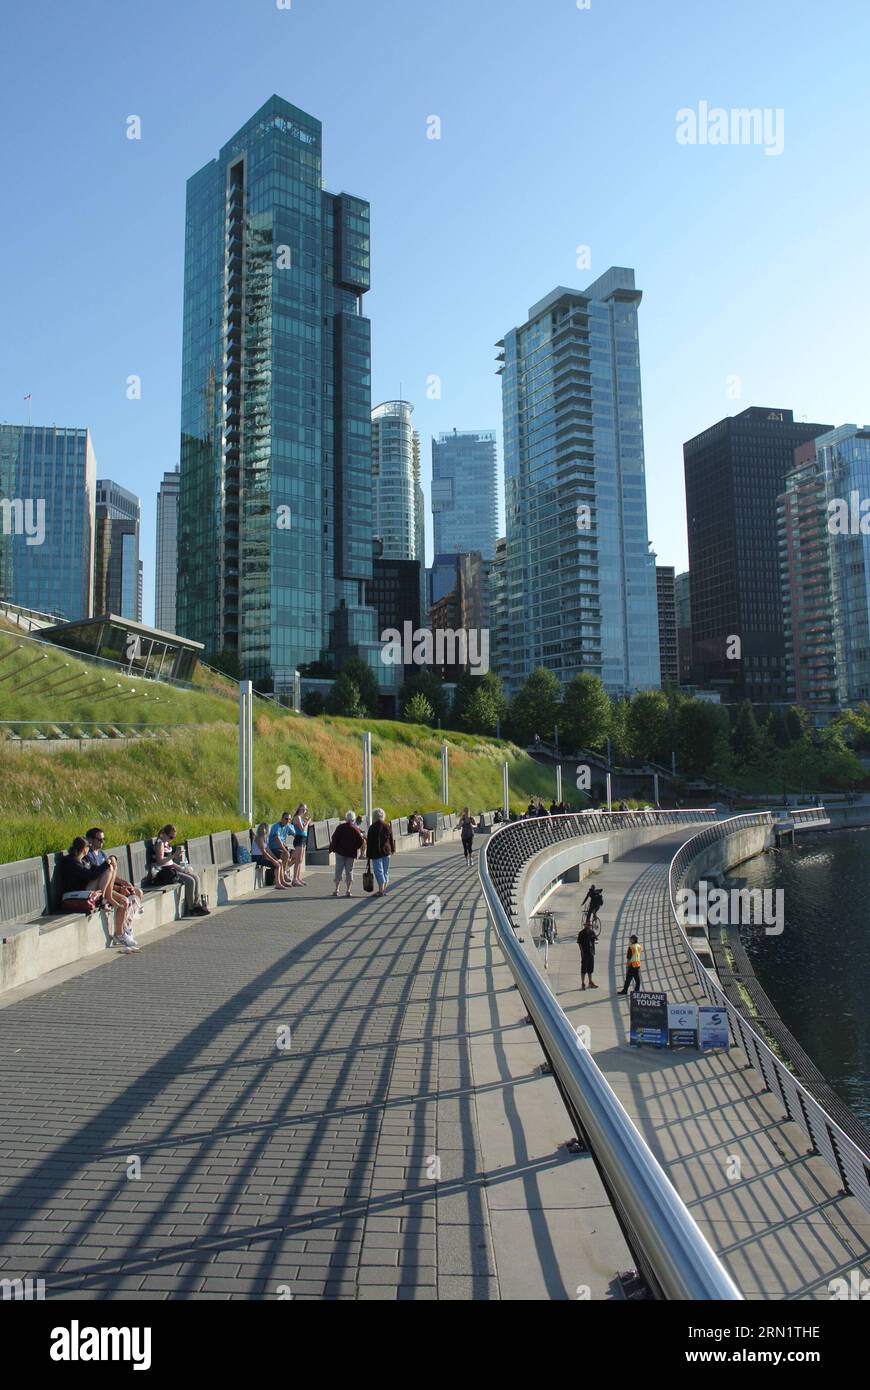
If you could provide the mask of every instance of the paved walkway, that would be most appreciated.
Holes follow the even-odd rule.
[[[598,991],[581,992],[576,937],[581,902],[589,883],[561,886],[546,902],[558,915],[560,941],[550,951],[549,977],[560,1002],[575,1024],[590,1026],[592,1054],[669,1175],[706,1236],[747,1298],[829,1298],[828,1282],[857,1268],[870,1277],[870,1217],[853,1198],[843,1197],[836,1175],[823,1159],[807,1155],[808,1141],[796,1126],[782,1119],[782,1104],[766,1092],[742,1052],[703,1054],[628,1046],[628,1000],[616,995],[624,980],[623,966],[629,935],[636,933],[644,948],[643,986],[668,992],[671,999],[703,1001],[666,903],[667,866],[685,835],[679,832],[640,848],[591,875],[606,890],[602,932],[596,955]]]
[[[463,869],[459,845],[403,853],[394,863],[394,887],[385,900],[333,901],[331,871],[310,869],[306,890],[263,894],[191,924],[175,924],[152,935],[136,957],[101,956],[24,988],[0,1004],[0,1278],[43,1278],[47,1298],[269,1298],[558,1299],[617,1296],[615,1271],[632,1265],[590,1159],[564,1150],[572,1131],[553,1081],[540,1075],[541,1052],[485,919],[476,874]]]

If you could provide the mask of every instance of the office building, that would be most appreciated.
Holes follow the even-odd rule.
[[[372,412],[372,483],[373,491],[372,532],[382,540],[384,557],[398,559],[420,559],[422,564],[425,557],[419,553],[421,516],[420,457],[420,438],[412,424],[413,406],[407,401],[395,400],[379,404]]]
[[[554,671],[563,685],[584,671],[599,676],[614,698],[660,685],[655,565],[648,538],[637,311],[641,298],[631,269],[611,268],[583,292],[559,287],[530,309],[527,322],[509,332],[499,345],[503,393],[507,552],[506,563],[507,653],[502,669],[510,693],[539,665]]]
[[[0,424],[0,597],[25,608],[75,621],[93,615],[93,594],[96,464],[90,433],[86,428]]]
[[[675,577],[674,583],[677,635],[679,679],[679,685],[690,685],[692,677],[691,591],[690,572],[685,571]]]
[[[435,553],[451,554],[479,552],[486,562],[494,559],[497,536],[497,476],[495,431],[459,431],[455,429],[441,434],[432,441],[432,469],[431,492]]]
[[[428,623],[433,634],[435,657],[433,668],[445,681],[455,681],[465,671],[476,665],[482,665],[481,673],[491,669],[488,579],[489,566],[478,552],[464,552],[453,557],[453,581],[451,586],[432,601]],[[464,640],[455,641],[449,634],[463,634]]]
[[[752,407],[722,420],[683,445],[689,551],[694,683],[719,691],[725,701],[780,702],[788,699],[783,618],[777,545],[777,502],[798,446],[830,430],[829,425],[795,422],[792,410]]]
[[[676,686],[679,681],[679,670],[676,615],[675,584],[675,568],[667,566],[656,566],[656,574],[661,685],[665,688]]]
[[[789,698],[809,711],[819,724],[841,709],[870,699],[870,534],[862,534],[862,504],[870,495],[870,428],[844,425],[799,448],[778,503],[779,553]]]
[[[222,656],[258,684],[290,689],[300,664],[327,660],[338,668],[356,654],[380,672],[374,610],[365,604],[365,585],[372,577],[371,359],[369,322],[361,308],[369,283],[369,206],[357,197],[322,189],[321,123],[274,95],[187,184],[182,411],[178,537],[177,629],[206,646],[206,660]]]
[[[176,603],[178,556],[177,532],[180,473],[177,464],[175,469],[164,473],[157,497],[156,526],[155,615],[155,628],[170,633],[176,633]]]
[[[94,572],[94,614],[110,614],[142,622],[142,595],[143,579],[140,546],[141,503],[139,498],[112,480],[98,478],[96,486]]]

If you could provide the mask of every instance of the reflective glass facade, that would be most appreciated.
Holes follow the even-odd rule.
[[[655,560],[648,542],[637,311],[641,299],[632,270],[613,267],[583,292],[558,288],[531,309],[527,323],[507,334],[500,354],[503,395],[507,547],[504,587],[506,651],[500,653],[500,668],[510,689],[515,689],[536,665],[544,665],[566,683],[577,673],[598,674],[612,696],[660,686]]]
[[[180,476],[177,468],[164,474],[157,499],[156,536],[155,626],[165,632],[176,632],[176,597],[178,556],[177,537],[177,513]]]
[[[849,508],[849,530],[840,535],[826,523],[824,534],[829,548],[832,599],[837,704],[841,707],[870,699],[870,535],[862,533],[861,504],[867,507],[870,496],[870,429],[847,425],[816,439],[816,454],[824,477],[827,505],[835,499]]]
[[[96,614],[113,613],[141,622],[142,583],[139,550],[141,506],[139,498],[111,480],[97,479],[96,491],[94,582],[94,610]]]
[[[496,440],[494,431],[453,431],[442,433],[432,441],[432,473],[431,500],[433,517],[435,554],[454,554],[477,551],[487,562],[494,559],[497,536],[497,485]]]
[[[72,621],[93,615],[93,585],[96,463],[88,429],[0,425],[0,596],[13,603]]]
[[[371,467],[370,324],[361,312],[362,296],[369,287],[369,207],[360,198],[325,193],[321,186],[321,122],[274,96],[187,185],[177,628],[205,645],[207,654],[236,652],[244,674],[261,683],[286,678],[298,664],[332,658],[340,665],[353,653],[378,666],[374,611],[364,603],[364,586],[371,577]]]
[[[413,407],[408,401],[396,400],[378,405],[372,412],[373,534],[383,540],[383,558],[424,560],[424,556],[418,552],[419,532],[419,438],[412,424]]]

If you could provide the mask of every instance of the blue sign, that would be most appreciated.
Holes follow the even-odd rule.
[[[723,1048],[727,1050],[730,1045],[730,1037],[727,1010],[709,1006],[700,1006],[699,1011],[699,1045],[702,1050],[709,1050],[715,1048]]]
[[[669,1042],[671,1046],[681,1046],[698,1047],[698,1006],[693,1003],[676,1003],[670,1002],[668,1006],[668,1024]]]

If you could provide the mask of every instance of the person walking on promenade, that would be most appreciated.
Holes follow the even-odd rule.
[[[630,988],[633,982],[635,992],[639,992],[641,988],[641,968],[642,948],[636,935],[631,935],[626,954],[626,973],[624,986],[618,993],[626,996]]]
[[[306,882],[302,877],[302,868],[307,840],[310,818],[307,805],[300,803],[297,807],[291,822],[293,875],[290,886],[304,886]]]
[[[335,857],[335,886],[332,896],[338,898],[342,874],[346,881],[346,898],[352,897],[352,887],[355,862],[366,844],[365,836],[357,826],[355,813],[350,809],[346,814],[344,822],[337,827],[332,836],[329,846]]]
[[[466,866],[470,868],[473,862],[473,841],[477,823],[471,815],[467,805],[463,810],[460,822],[461,840]]]
[[[390,856],[396,852],[391,826],[386,822],[384,809],[376,808],[373,814],[373,821],[368,831],[366,843],[367,856],[370,861],[376,882],[379,886],[375,896],[382,896],[386,894],[389,878]]]
[[[595,933],[587,917],[578,935],[577,940],[580,951],[581,961],[581,989],[586,990],[586,977],[588,976],[589,987],[594,989],[599,987],[592,980],[595,961]]]

